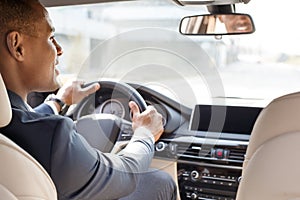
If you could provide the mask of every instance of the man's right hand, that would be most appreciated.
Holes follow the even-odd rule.
[[[160,137],[162,134],[164,130],[162,120],[162,115],[158,113],[154,107],[152,106],[148,106],[146,110],[143,112],[141,114],[139,108],[135,102],[131,101],[129,102],[129,106],[132,112],[132,127],[134,132],[138,127],[143,127],[149,130],[153,135],[156,142]]]

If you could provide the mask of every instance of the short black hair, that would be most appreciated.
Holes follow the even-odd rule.
[[[37,31],[36,29],[37,25],[37,21],[40,19],[41,15],[33,6],[35,4],[40,4],[39,0],[0,0],[0,34],[6,34],[12,31],[17,31],[28,34],[35,35]]]

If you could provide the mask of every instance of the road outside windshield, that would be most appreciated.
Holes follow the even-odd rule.
[[[238,12],[244,12],[249,14],[253,17],[257,32],[251,35],[231,36],[223,36],[222,41],[210,36],[183,36],[179,34],[179,22],[184,16],[208,13],[204,7],[181,7],[167,0],[150,0],[144,1],[121,2],[96,4],[87,6],[75,6],[48,8],[56,29],[56,37],[64,49],[64,54],[61,58],[59,67],[65,78],[71,76],[89,81],[109,79],[127,82],[138,83],[152,88],[192,108],[197,104],[209,104],[259,106],[264,106],[274,98],[300,90],[300,48],[296,36],[300,35],[300,31],[295,22],[297,10],[292,11],[300,6],[297,1],[287,0],[283,3],[269,0],[260,1],[253,0],[247,5],[241,4],[236,7]],[[272,4],[272,9],[264,9]],[[284,9],[283,6],[293,5]]]

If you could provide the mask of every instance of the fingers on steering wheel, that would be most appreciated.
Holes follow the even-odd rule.
[[[136,118],[140,113],[139,107],[137,105],[134,101],[130,101],[129,104],[129,106],[132,112],[132,119]]]
[[[91,94],[95,92],[99,89],[100,89],[100,84],[98,83],[94,83],[86,87],[80,89],[84,92],[88,92],[86,93]]]

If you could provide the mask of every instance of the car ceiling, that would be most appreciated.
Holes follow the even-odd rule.
[[[73,5],[85,4],[98,3],[112,2],[121,1],[135,1],[133,0],[40,0],[40,1],[44,6],[49,7],[56,6]]]
[[[97,3],[113,2],[120,1],[142,1],[140,0],[62,0],[40,0],[43,5],[47,7],[56,6],[73,5]],[[183,6],[188,5],[221,5],[228,4],[243,3],[247,3],[251,0],[171,0],[173,1],[179,5]]]

